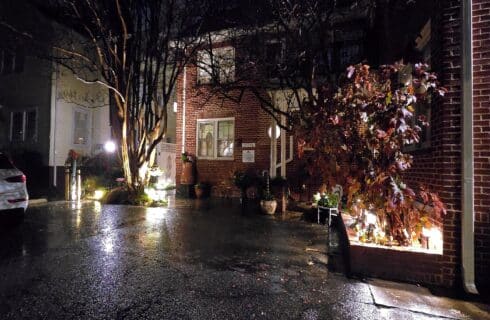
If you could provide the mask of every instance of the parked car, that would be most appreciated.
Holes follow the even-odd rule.
[[[0,213],[11,213],[22,217],[28,205],[28,194],[26,186],[26,177],[23,172],[16,168],[14,165],[5,154],[0,153]]]

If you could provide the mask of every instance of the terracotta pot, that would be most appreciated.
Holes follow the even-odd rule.
[[[194,184],[195,182],[194,174],[193,170],[193,166],[192,162],[183,162],[182,164],[181,183],[182,184]]]
[[[195,187],[197,186],[194,187],[196,198],[198,198],[198,199],[203,197],[203,195],[204,191],[202,187]]]
[[[272,215],[275,213],[277,206],[277,201],[275,200],[261,200],[260,204],[261,204],[262,211],[266,214]]]

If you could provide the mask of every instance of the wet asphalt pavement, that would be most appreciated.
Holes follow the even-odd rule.
[[[106,205],[102,206],[96,202],[85,202],[79,205],[60,202],[29,208],[24,222],[18,227],[0,227],[0,319],[256,319],[429,319],[431,315],[392,307],[386,308],[375,303],[369,285],[364,282],[348,279],[341,274],[330,273],[327,268],[326,227],[296,220],[281,220],[251,212],[243,212],[237,204],[227,200],[209,201],[178,200],[166,208],[152,208]]]

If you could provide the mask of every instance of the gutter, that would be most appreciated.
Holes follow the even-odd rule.
[[[473,294],[479,294],[475,284],[475,259],[474,226],[475,215],[474,204],[474,156],[473,133],[473,64],[472,58],[473,54],[472,45],[473,36],[472,31],[472,0],[463,0],[462,5],[462,77],[463,81],[462,86],[463,99],[461,107],[461,112],[463,120],[462,135],[462,151],[463,159],[462,173],[463,177],[462,202],[462,243],[461,248],[463,285],[466,292]]]

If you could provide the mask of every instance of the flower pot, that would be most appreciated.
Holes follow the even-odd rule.
[[[203,197],[204,191],[202,187],[196,187],[194,188],[196,197],[197,198],[199,199]]]
[[[275,213],[277,206],[277,201],[275,200],[261,200],[260,204],[261,206],[262,211],[266,214],[267,214],[271,215]]]
[[[182,184],[194,184],[195,181],[194,176],[193,170],[193,166],[192,162],[183,162],[182,164],[181,183]]]

